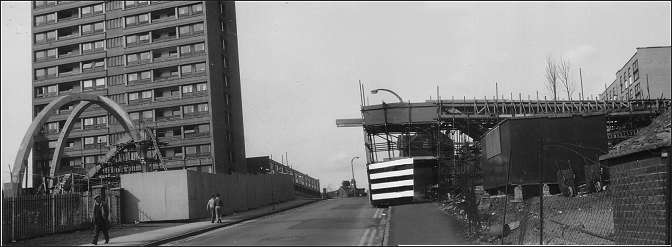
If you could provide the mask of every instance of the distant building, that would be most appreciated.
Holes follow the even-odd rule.
[[[616,78],[599,97],[603,100],[617,100],[640,99],[656,99],[661,98],[670,99],[671,81],[671,46],[661,46],[659,47],[638,47],[635,53],[616,74]]]
[[[278,162],[273,160],[268,156],[262,156],[258,157],[251,157],[246,159],[249,174],[285,174],[293,176],[295,185],[299,190],[305,190],[310,193],[320,193],[320,189],[319,180],[308,175],[295,170],[290,167]]]

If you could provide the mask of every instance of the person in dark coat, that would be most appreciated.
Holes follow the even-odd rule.
[[[219,193],[217,193],[215,197],[215,198],[214,202],[217,221],[217,223],[222,223],[222,218],[223,202],[221,198]]]
[[[109,211],[106,204],[103,201],[100,195],[96,195],[94,198],[96,202],[94,206],[93,215],[93,222],[95,234],[93,239],[92,244],[97,245],[99,233],[102,231],[105,239],[105,244],[109,243],[108,222],[108,217]]]

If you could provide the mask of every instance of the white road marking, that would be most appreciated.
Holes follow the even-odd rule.
[[[372,229],[366,229],[364,233],[360,239],[359,244],[358,242],[357,246],[362,246],[364,245],[366,240],[367,240],[367,236],[370,234],[371,230]]]
[[[382,213],[380,208],[376,210],[373,216],[373,218],[379,218],[381,213]]]
[[[366,244],[364,245],[368,246],[371,246],[373,243],[373,239],[377,234],[377,229],[373,229],[371,232],[371,233],[367,239]]]
[[[384,246],[388,246],[389,244],[390,224],[391,222],[392,208],[393,207],[389,206],[387,208],[385,226],[385,230],[383,238],[383,242],[382,245]]]

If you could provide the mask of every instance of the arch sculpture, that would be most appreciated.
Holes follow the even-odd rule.
[[[16,196],[22,181],[23,173],[27,166],[27,159],[32,149],[34,136],[39,132],[46,121],[57,109],[69,103],[76,102],[80,102],[71,113],[59,136],[53,158],[50,164],[50,175],[53,176],[59,163],[60,158],[63,148],[63,142],[72,128],[74,122],[89,105],[96,104],[100,106],[114,116],[125,130],[129,133],[130,138],[136,143],[141,141],[140,134],[134,126],[129,116],[122,107],[112,100],[104,96],[91,94],[77,94],[73,95],[67,95],[58,97],[50,103],[36,116],[26,132],[23,138],[13,164],[11,181],[14,187],[13,193]],[[144,160],[144,152],[139,152],[140,158]]]

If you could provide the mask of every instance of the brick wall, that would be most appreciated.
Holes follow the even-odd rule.
[[[660,151],[630,155],[608,160],[609,165],[610,179],[614,210],[613,212],[616,244],[664,244],[668,241],[669,229],[668,181],[669,177],[668,173],[667,160],[660,157]]]

